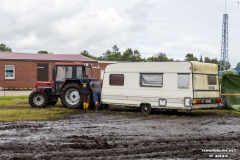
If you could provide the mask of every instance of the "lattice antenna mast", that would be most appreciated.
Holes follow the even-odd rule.
[[[221,50],[221,55],[220,66],[220,70],[224,70],[228,69],[228,63],[229,65],[228,60],[228,14],[226,12],[226,0],[225,1],[225,14],[223,14],[223,18],[222,31],[222,35]]]

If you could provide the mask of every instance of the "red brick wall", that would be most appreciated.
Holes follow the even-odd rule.
[[[99,79],[101,79],[101,70],[105,70],[106,66],[110,64],[111,64],[113,63],[109,63],[99,62],[101,63],[97,63],[93,64],[93,68],[92,69],[93,73],[93,77]]]
[[[53,63],[45,62],[39,62],[21,61],[1,61],[0,64],[0,87],[5,88],[14,89],[18,89],[23,88],[21,89],[30,88],[34,88],[37,80],[37,63],[49,63],[49,80],[51,80],[52,74],[52,69]],[[5,65],[14,65],[15,67],[15,79],[5,79]]]
[[[100,79],[101,77],[101,69],[99,68],[92,68],[92,77],[95,78]]]
[[[17,89],[23,88],[21,89],[30,88],[34,88],[37,80],[37,64],[40,63],[48,63],[49,65],[49,81],[52,80],[52,72],[53,62],[40,62],[22,61],[0,61],[0,88]],[[92,73],[92,77],[95,78],[100,79],[101,77],[101,70],[107,68],[105,67],[111,63],[95,63],[94,65],[93,63]],[[5,65],[14,65],[15,67],[15,79],[5,79]]]

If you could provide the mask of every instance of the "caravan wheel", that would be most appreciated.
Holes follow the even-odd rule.
[[[152,110],[151,105],[149,104],[143,104],[139,107],[141,108],[141,112],[145,114],[150,114]]]

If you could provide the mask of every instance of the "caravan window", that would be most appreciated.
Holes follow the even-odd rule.
[[[180,73],[178,75],[178,88],[181,89],[189,89],[189,82],[190,74]]]
[[[143,73],[141,74],[140,75],[140,86],[143,87],[162,87],[163,85],[163,74],[158,73],[156,74]]]
[[[216,85],[217,83],[217,76],[215,75],[208,75],[208,85]]]
[[[124,84],[124,75],[122,74],[110,74],[110,79],[109,84],[112,85],[119,86],[123,86]]]

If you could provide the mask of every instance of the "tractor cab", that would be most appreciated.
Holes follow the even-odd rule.
[[[86,79],[84,78],[90,77],[91,71],[90,73],[90,68],[88,68],[81,63],[75,64],[56,64],[54,68],[53,69],[53,74],[52,72],[53,77],[53,79],[52,77],[55,87],[54,86],[56,95],[60,95],[61,94],[61,90],[64,85],[65,84],[71,82],[79,82],[79,80]],[[88,75],[86,74],[87,72],[88,74]],[[86,71],[87,70],[89,71]]]
[[[67,107],[74,108],[80,107],[83,100],[86,91],[87,90],[83,88],[90,83],[91,79],[87,78],[90,77],[92,73],[91,66],[86,66],[82,63],[56,63],[53,68],[52,73],[52,81],[46,82],[44,82],[40,81],[36,82],[36,90],[35,90],[30,94],[29,98],[29,102],[32,107],[44,107],[47,105],[53,105],[57,103],[59,97],[61,100],[63,105]],[[84,86],[81,84],[84,82]],[[88,82],[88,84],[85,83]]]

